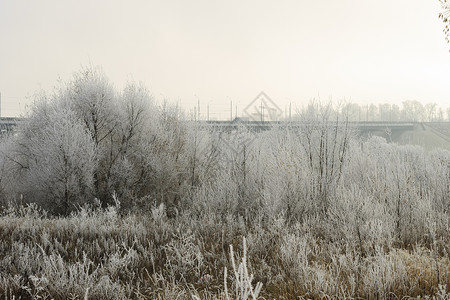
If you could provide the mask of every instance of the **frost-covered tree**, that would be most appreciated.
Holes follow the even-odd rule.
[[[419,101],[415,100],[408,100],[402,102],[402,119],[405,121],[419,122],[423,120],[424,113],[424,109],[422,104]]]
[[[16,195],[21,194],[26,202],[37,202],[54,213],[60,213],[65,214],[82,204],[93,199],[93,176],[96,166],[96,153],[95,144],[89,133],[71,109],[52,99],[44,98],[34,105],[31,115],[27,122],[23,125],[19,134],[11,139],[9,151],[5,155],[9,165],[8,174],[17,180],[15,184],[8,186]]]
[[[424,115],[425,113],[424,119],[429,122],[437,121],[436,120],[438,116],[437,113],[437,108],[438,108],[436,103],[427,103],[424,107]]]
[[[2,176],[1,187],[12,186],[18,194],[23,194],[27,200],[42,203],[52,200],[65,205],[54,209],[63,213],[73,208],[75,204],[96,198],[105,206],[111,203],[115,195],[119,196],[119,200],[127,207],[135,200],[146,196],[159,201],[178,203],[180,196],[180,190],[185,185],[191,149],[188,145],[190,141],[190,131],[178,120],[178,112],[172,113],[169,108],[159,108],[152,104],[151,97],[147,89],[141,85],[130,81],[120,93],[115,90],[100,69],[88,68],[74,74],[73,80],[60,84],[54,93],[48,96],[43,93],[36,97],[36,102],[27,121],[19,129],[20,134],[2,145],[1,167],[11,176]],[[9,184],[10,178],[14,178],[17,183]],[[48,197],[48,201],[43,200],[44,196]]]
[[[97,160],[94,175],[94,194],[104,206],[112,203],[114,194],[118,195],[122,202],[129,202],[133,198],[143,196],[149,183],[148,175],[154,168],[145,169],[147,160],[154,160],[154,157],[147,158],[150,154],[145,150],[147,141],[146,136],[151,130],[152,123],[157,121],[158,115],[156,107],[151,105],[152,101],[150,94],[146,88],[133,82],[129,82],[121,92],[116,91],[106,76],[100,68],[86,68],[75,74],[72,80],[62,85],[58,94],[59,100],[67,105],[81,122],[89,133],[95,143]]]
[[[444,28],[443,33],[444,31],[445,37],[447,42],[450,42],[450,30],[449,26],[450,20],[450,1],[446,0],[439,0],[441,4],[442,10],[443,11],[439,14],[439,18],[442,19],[442,20],[444,24]]]
[[[66,103],[84,125],[90,134],[95,144],[97,152],[98,165],[94,174],[94,190],[95,196],[105,203],[109,198],[108,188],[107,184],[108,180],[108,171],[111,167],[111,162],[108,158],[111,151],[111,139],[118,126],[119,119],[116,107],[116,93],[103,72],[98,68],[90,67],[81,70],[80,72],[74,74],[73,79],[61,86],[57,96],[60,101]]]
[[[317,105],[313,102],[310,109],[305,112],[302,117],[304,124],[301,126],[299,134],[299,146],[304,150],[304,155],[307,159],[307,169],[304,171],[309,172],[311,179],[311,183],[308,188],[310,197],[317,199],[317,204],[320,209],[326,211],[329,199],[342,177],[344,166],[347,160],[349,146],[353,131],[348,122],[347,117],[343,120],[339,119],[339,114],[334,112],[331,104],[325,105]],[[316,109],[312,109],[315,105]]]
[[[131,81],[117,97],[114,116],[116,116],[115,125],[110,134],[103,153],[101,153],[103,161],[107,191],[109,195],[116,192],[121,199],[127,201],[140,193],[146,170],[143,169],[145,165],[142,160],[143,156],[139,154],[142,147],[143,138],[148,132],[148,124],[154,120],[150,114],[150,108],[151,98],[146,88]]]

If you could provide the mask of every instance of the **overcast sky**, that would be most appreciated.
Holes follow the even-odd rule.
[[[390,102],[399,104],[405,100],[418,100],[424,103],[436,102],[443,106],[450,106],[450,46],[446,43],[442,32],[443,24],[438,18],[440,8],[438,0],[372,0],[222,1],[202,0],[180,1],[166,1],[2,0],[0,4],[0,91],[2,95],[2,116],[19,115],[32,100],[33,93],[42,88],[50,92],[60,78],[67,80],[84,65],[100,65],[113,83],[120,89],[129,78],[144,82],[157,100],[165,98],[191,109],[200,99],[202,115],[209,103],[212,118],[229,109],[231,99],[241,110],[263,90],[283,110],[290,101],[300,106],[315,97],[364,103]]]

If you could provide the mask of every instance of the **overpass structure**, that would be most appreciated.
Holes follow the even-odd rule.
[[[226,131],[231,131],[241,127],[245,127],[255,131],[265,131],[274,128],[281,128],[298,129],[307,125],[311,125],[311,123],[300,121],[248,121],[237,119],[233,121],[198,121],[200,127],[211,130]],[[363,133],[386,131],[386,130],[395,131],[413,130],[416,124],[412,122],[349,122],[348,124],[352,127]],[[345,126],[344,121],[338,125]],[[333,125],[332,121],[329,125]]]
[[[0,120],[0,134],[2,135],[6,134],[11,133],[18,124],[23,120],[22,118],[8,117],[1,117]]]
[[[306,125],[311,125],[306,122],[302,121],[250,121],[237,118],[232,121],[192,121],[194,122],[203,129],[215,131],[233,131],[240,127],[244,127],[257,132],[269,130],[273,128],[280,128],[299,129]],[[409,122],[349,122],[349,125],[354,128],[363,133],[377,132],[389,130],[393,132],[398,131],[413,130],[417,123]],[[0,119],[0,130],[1,134],[11,133],[17,125],[23,120],[23,118],[5,117]],[[339,124],[343,125],[346,123],[341,123]]]

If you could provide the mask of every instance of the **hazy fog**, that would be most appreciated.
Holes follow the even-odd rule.
[[[19,115],[31,100],[31,95],[40,88],[50,91],[57,78],[67,79],[82,65],[101,65],[113,82],[122,85],[132,76],[135,80],[145,82],[157,100],[165,98],[176,101],[189,110],[200,100],[201,114],[205,114],[209,102],[211,119],[229,116],[229,101],[238,106],[238,113],[261,91],[265,91],[282,109],[290,102],[304,103],[319,95],[323,100],[344,98],[356,102],[395,102],[414,99],[424,103],[434,101],[446,107],[450,102],[450,46],[444,41],[442,21],[438,19],[439,2],[418,0],[340,1],[245,1],[130,1],[21,1],[5,0],[0,3],[0,88],[3,104],[2,115]]]

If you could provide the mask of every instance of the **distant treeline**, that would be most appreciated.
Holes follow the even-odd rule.
[[[346,117],[348,117],[348,121],[355,122],[450,122],[450,107],[444,108],[433,102],[425,104],[425,105],[416,100],[408,100],[402,102],[401,106],[394,104],[385,103],[383,104],[368,104],[346,103],[342,105],[337,110]],[[294,118],[295,118],[307,111],[316,111],[319,104],[312,102],[308,106],[304,107],[298,111]]]

